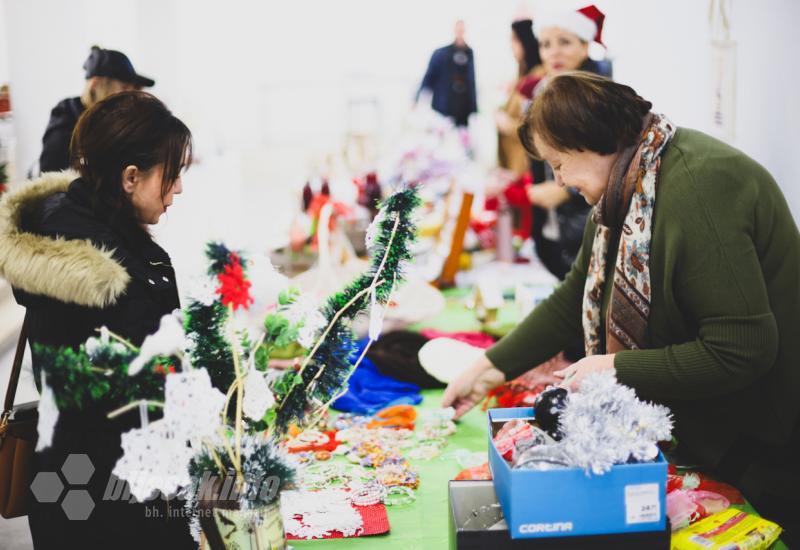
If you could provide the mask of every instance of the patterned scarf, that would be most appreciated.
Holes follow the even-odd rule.
[[[584,291],[582,324],[584,330],[586,355],[613,353],[625,349],[639,349],[647,347],[647,327],[650,310],[651,290],[649,264],[652,222],[661,154],[675,132],[675,126],[663,115],[650,114],[643,120],[643,131],[639,143],[621,152],[612,170],[607,189],[593,213],[593,218],[597,225]],[[614,274],[613,292],[607,313],[605,347],[604,352],[600,335],[601,315],[608,249],[612,231],[620,231],[620,239]]]

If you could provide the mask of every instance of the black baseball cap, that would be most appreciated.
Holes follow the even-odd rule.
[[[94,46],[83,67],[86,72],[85,78],[98,77],[109,77],[141,87],[151,87],[155,84],[154,80],[143,76],[136,73],[130,60],[124,53],[118,51],[105,49]]]

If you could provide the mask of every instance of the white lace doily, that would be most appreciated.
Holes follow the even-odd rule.
[[[347,492],[335,489],[318,491],[282,491],[281,496],[281,510],[286,533],[304,539],[321,538],[330,534],[334,531],[340,532],[346,537],[358,536],[363,530],[363,522],[361,516],[352,506]]]
[[[129,484],[131,493],[139,502],[143,502],[159,491],[166,495],[173,495],[180,488],[189,484],[191,480],[188,470],[190,461],[195,452],[183,437],[175,438],[165,421],[161,420],[148,424],[145,428],[133,429],[122,434],[120,443],[124,453],[115,466],[112,473]]]
[[[170,374],[166,376],[165,391],[164,420],[176,437],[187,439],[194,437],[208,437],[214,435],[221,424],[221,413],[226,399],[224,394],[212,386],[209,375],[205,368],[201,368],[190,371]]]

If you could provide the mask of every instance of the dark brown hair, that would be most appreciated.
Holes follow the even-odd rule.
[[[106,213],[114,216],[119,215],[129,221],[135,220],[133,208],[122,187],[122,177],[126,166],[133,165],[143,172],[163,163],[163,173],[161,191],[162,198],[167,194],[184,168],[192,163],[192,134],[183,122],[173,115],[161,101],[149,93],[138,91],[128,91],[111,95],[85,111],[79,119],[73,132],[70,147],[71,164],[92,187],[96,209],[111,209]]]
[[[605,155],[617,152],[636,143],[642,130],[643,119],[653,105],[641,97],[630,87],[592,73],[576,71],[554,77],[534,100],[524,117],[522,125],[518,129],[519,138],[527,152],[535,158],[541,158],[533,143],[533,132],[548,145],[559,151],[573,150],[582,151],[586,150]]]

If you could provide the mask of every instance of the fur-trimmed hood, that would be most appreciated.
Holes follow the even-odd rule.
[[[130,277],[125,268],[112,257],[114,251],[96,246],[89,240],[69,240],[44,236],[24,231],[21,226],[24,215],[34,209],[40,202],[57,193],[66,193],[70,183],[78,176],[73,171],[48,173],[3,196],[0,202],[0,275],[15,288],[30,294],[45,296],[62,302],[100,308],[115,304],[128,285]]]

